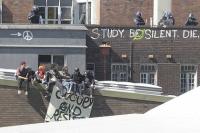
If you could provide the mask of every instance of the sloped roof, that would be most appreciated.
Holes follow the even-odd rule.
[[[181,95],[181,96],[175,98],[147,112],[146,115],[155,116],[169,116],[192,117],[199,117],[200,119],[200,87],[198,87],[186,93]]]

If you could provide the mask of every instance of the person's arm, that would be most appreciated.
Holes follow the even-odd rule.
[[[19,76],[17,77],[25,80],[29,79],[27,77]]]

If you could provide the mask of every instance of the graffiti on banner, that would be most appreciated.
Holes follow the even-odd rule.
[[[55,86],[52,93],[51,98],[47,112],[45,120],[46,122],[53,121],[58,121],[71,120],[85,118],[89,118],[94,101],[94,99],[86,95],[81,95],[73,93],[66,93],[65,98],[61,97],[59,88],[58,88]]]

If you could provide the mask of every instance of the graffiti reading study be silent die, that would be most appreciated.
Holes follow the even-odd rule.
[[[107,29],[94,28],[91,32],[91,38],[95,40],[98,39],[103,38],[101,39],[122,38],[130,38],[134,40],[143,40],[160,39],[180,39],[178,38],[185,39],[199,39],[200,37],[200,31],[195,29],[185,29],[181,30],[175,29]]]

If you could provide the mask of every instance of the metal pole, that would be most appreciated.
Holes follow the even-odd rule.
[[[106,56],[104,54],[104,80],[106,80]]]
[[[89,3],[88,5],[88,0],[86,0],[86,24],[88,24],[88,21],[89,15],[88,7]]]

